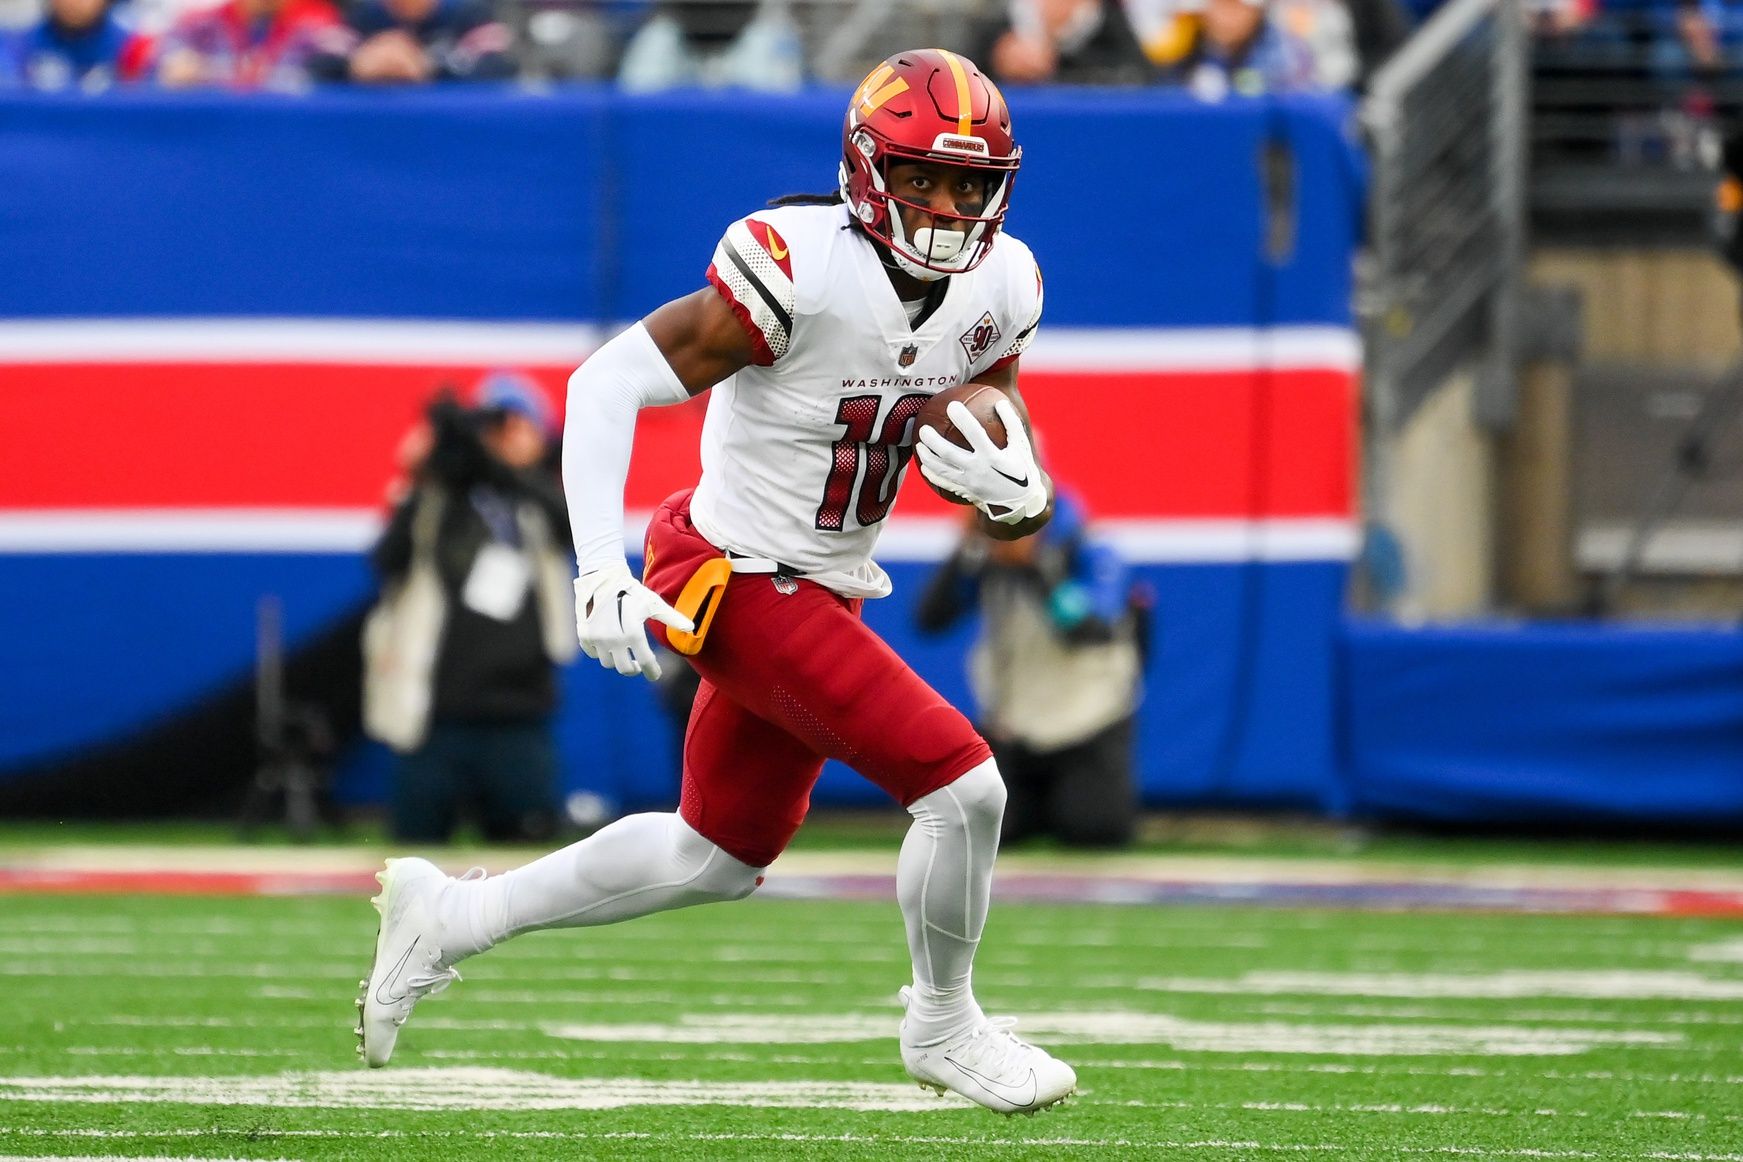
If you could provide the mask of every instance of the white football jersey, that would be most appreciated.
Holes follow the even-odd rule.
[[[853,226],[843,205],[804,205],[766,209],[731,225],[718,245],[707,276],[753,336],[757,362],[712,388],[702,439],[702,475],[690,507],[695,527],[713,543],[731,552],[773,559],[845,596],[881,597],[891,590],[887,574],[871,560],[874,547],[912,456],[915,415],[928,397],[948,387],[972,381],[1020,355],[1035,333],[1042,307],[1041,281],[1032,254],[1022,242],[1002,232],[980,267],[948,278],[943,303],[918,326],[912,326],[872,243]]]

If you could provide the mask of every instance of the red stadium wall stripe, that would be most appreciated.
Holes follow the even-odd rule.
[[[94,508],[363,507],[384,503],[397,446],[435,390],[445,383],[468,387],[486,368],[253,365],[43,365],[7,368],[8,389],[0,395],[0,430],[24,434],[0,464],[0,509]],[[1353,381],[1337,372],[1071,374],[1039,370],[1023,378],[1040,429],[1043,454],[1057,475],[1077,487],[1101,516],[1185,517],[1349,515],[1352,503]],[[627,496],[630,507],[648,507],[696,478],[703,403],[643,412]],[[911,488],[901,507],[905,515],[949,511],[923,488]],[[531,368],[531,373],[557,400],[568,369]]]
[[[20,434],[0,461],[0,551],[353,551],[370,538],[396,479],[395,451],[435,391],[447,384],[465,393],[487,370],[504,365],[523,368],[544,388],[558,413],[574,358],[598,337],[585,326],[324,321],[136,321],[0,325],[0,430]],[[1043,457],[1056,476],[1083,496],[1096,517],[1114,521],[1144,560],[1342,559],[1353,539],[1356,383],[1354,337],[1342,328],[1302,327],[1260,331],[1053,331],[1024,357],[1023,388],[1037,419]],[[703,401],[643,412],[625,502],[643,512],[696,478]],[[958,515],[918,483],[909,483],[885,543],[885,556],[938,539],[927,527]]]

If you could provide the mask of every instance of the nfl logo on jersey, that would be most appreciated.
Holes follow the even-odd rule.
[[[917,356],[917,344],[908,344],[901,348],[898,359],[899,366],[903,368],[909,367],[914,363]]]

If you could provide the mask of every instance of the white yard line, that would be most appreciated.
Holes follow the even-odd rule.
[[[114,1162],[116,1155],[20,1155],[0,1154],[0,1162]],[[127,1162],[243,1162],[245,1160],[233,1157],[217,1158],[201,1155],[196,1156],[176,1155],[130,1156]],[[10,1132],[0,1126],[0,1136]],[[281,1159],[276,1162],[288,1162]]]
[[[823,1081],[791,1078],[764,1080],[653,1080],[631,1077],[560,1077],[528,1070],[478,1066],[401,1068],[389,1076],[359,1071],[291,1071],[273,1075],[167,1076],[129,1074],[0,1076],[0,1101],[109,1104],[128,1103],[331,1109],[457,1110],[472,1111],[603,1110],[642,1106],[729,1106],[904,1112],[924,1112],[967,1105],[962,1099],[935,1100],[906,1084],[863,1081]],[[1205,1102],[1190,1101],[1102,1100],[1091,1095],[1077,1099],[1087,1105],[1200,1113],[1207,1111],[1279,1114],[1568,1119],[1648,1119],[1683,1122],[1739,1122],[1743,1115],[1695,1113],[1675,1110],[1586,1109],[1421,1103],[1328,1103],[1283,1101]]]
[[[114,1162],[116,1155],[20,1155],[0,1154],[0,1162]],[[245,1160],[233,1157],[217,1158],[201,1155],[195,1156],[173,1155],[135,1156],[129,1155],[128,1162],[245,1162]],[[10,1132],[0,1126],[0,1135]],[[276,1162],[288,1162],[282,1158]]]
[[[388,1130],[368,1131],[315,1129],[249,1131],[258,1140],[297,1139],[356,1141],[408,1139],[591,1142],[748,1142],[815,1144],[892,1144],[930,1146],[1054,1147],[1167,1150],[1185,1152],[1305,1154],[1350,1153],[1354,1147],[1335,1143],[1275,1143],[1235,1139],[1171,1139],[1056,1137],[1019,1138],[885,1134],[720,1133],[457,1130],[421,1131]],[[1743,1154],[1657,1151],[1627,1153],[1561,1149],[1516,1148],[1448,1144],[1424,1146],[1389,1146],[1389,1151],[1402,1156],[1504,1158],[1614,1162],[1743,1162]],[[27,1129],[2,1131],[23,1137],[110,1140],[169,1140],[236,1137],[238,1131],[193,1130],[137,1131],[90,1129]]]
[[[1623,1070],[1586,1070],[1495,1069],[1470,1066],[1390,1066],[1327,1062],[1253,1061],[1235,1063],[1178,1059],[1085,1059],[1076,1061],[1086,1076],[1108,1071],[1405,1077],[1436,1079],[1518,1079],[1677,1086],[1743,1086],[1743,1075],[1658,1073]],[[641,1050],[632,1046],[614,1045],[607,1049],[493,1050],[424,1048],[418,1056],[432,1060],[504,1062],[529,1061],[633,1061],[696,1062],[695,1052]],[[293,1059],[310,1056],[310,1050],[211,1046],[70,1045],[59,1051],[75,1057]],[[776,1054],[730,1051],[710,1048],[707,1060],[751,1064],[882,1067],[891,1062],[891,1055],[833,1054]],[[41,1045],[0,1045],[0,1055],[41,1054]],[[330,1028],[339,1022],[309,1022],[311,1027]]]
[[[1635,1027],[1595,1029],[1569,1026],[1486,1024],[1342,1024],[1194,1020],[1161,1013],[1110,1012],[1022,1013],[1020,1027],[1029,1034],[1057,1044],[1153,1044],[1188,1052],[1383,1056],[1480,1055],[1503,1057],[1566,1056],[1612,1046],[1662,1051],[1687,1045],[1683,1034]],[[676,1021],[563,1022],[449,1017],[419,1013],[420,1028],[467,1033],[526,1032],[538,1030],[561,1040],[607,1044],[814,1045],[884,1040],[890,1036],[894,1015],[883,1005],[797,1018],[782,1013],[710,1013],[711,999],[691,995],[684,1004],[702,1008],[681,1013]],[[64,1018],[68,1027],[330,1030],[342,1024],[337,1018],[112,1015]]]
[[[1439,863],[1327,858],[1223,855],[1112,855],[1095,859],[1014,852],[1000,858],[1000,876],[1095,876],[1184,883],[1277,883],[1325,884],[1432,883],[1525,890],[1609,889],[1743,891],[1743,868],[1607,866],[1548,863]],[[326,876],[374,872],[389,851],[374,847],[307,848],[212,845],[140,845],[63,844],[19,847],[0,855],[0,865],[51,871],[208,872]],[[888,850],[844,852],[790,852],[778,861],[770,876],[893,875],[899,839],[893,835]],[[486,850],[474,853],[467,859],[495,873],[527,862],[525,851]]]
[[[1251,1061],[1235,1063],[1178,1059],[1084,1059],[1076,1061],[1082,1073],[1090,1074],[1102,1070],[1133,1070],[1196,1073],[1200,1072],[1353,1075],[1447,1079],[1530,1079],[1560,1081],[1588,1081],[1598,1083],[1743,1086],[1743,1075],[1682,1074],[1608,1070],[1577,1071],[1524,1069],[1511,1070],[1466,1066],[1453,1067],[1361,1065],[1348,1063]]]
[[[1552,970],[1508,970],[1468,973],[1401,973],[1254,971],[1237,978],[1149,977],[1129,981],[1127,986],[1148,991],[1218,995],[1318,995],[1374,997],[1487,999],[1556,998],[1620,1000],[1743,1001],[1743,979],[1719,979],[1688,971],[1624,970],[1587,970],[1560,968]]]
[[[1620,1011],[1585,1008],[1523,1008],[1508,1006],[1505,1013],[1509,1018],[1523,1022],[1643,1026],[1664,1025],[1677,1026],[1700,1025],[1734,1026],[1743,1025],[1743,1013],[1724,1011],[1727,1002],[1715,1001],[1713,1009],[1653,1012],[1630,1009]],[[1453,1021],[1473,1018],[1471,1006],[1450,1003],[1443,1005],[1391,1005],[1299,1003],[1271,1001],[1253,1005],[1252,1012],[1259,1014],[1298,1017],[1333,1016],[1360,1019]]]
[[[1020,1027],[1026,1035],[1059,1044],[1155,1044],[1190,1052],[1382,1056],[1469,1055],[1492,1056],[1565,1056],[1621,1044],[1645,1050],[1684,1047],[1687,1039],[1680,1034],[1640,1029],[1596,1029],[1496,1024],[1343,1024],[1199,1020],[1158,1013],[1111,1010],[1021,1014]],[[880,1015],[814,1014],[803,1018],[691,1011],[670,1022],[643,1021],[548,1023],[543,1028],[552,1036],[575,1041],[710,1044],[815,1044],[872,1040],[888,1036],[888,1019]]]

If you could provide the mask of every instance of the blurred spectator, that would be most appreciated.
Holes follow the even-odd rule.
[[[521,63],[527,77],[551,80],[591,79],[609,76],[616,59],[615,42],[609,22],[599,11],[569,3],[546,4],[545,0],[533,0],[533,5],[519,9],[524,21],[522,36],[518,38]]]
[[[442,842],[451,838],[464,806],[475,805],[487,840],[524,841],[550,838],[557,821],[558,762],[551,724],[556,705],[556,667],[577,653],[571,584],[570,534],[563,494],[553,469],[549,408],[539,387],[519,375],[497,372],[481,382],[473,409],[464,410],[446,393],[430,408],[428,424],[412,442],[413,489],[397,509],[373,556],[384,592],[365,629],[365,724],[370,733],[401,752],[392,795],[392,834],[401,841]]]
[[[1307,45],[1315,60],[1315,80],[1318,87],[1331,90],[1365,86],[1368,78],[1408,39],[1420,4],[1424,16],[1441,0],[1272,0],[1270,18],[1280,29]],[[1175,26],[1146,36],[1145,47],[1159,65],[1169,65],[1189,52],[1204,0],[1186,0],[1191,12],[1177,20]],[[1138,11],[1164,6],[1175,12],[1176,0],[1127,0]]]
[[[1312,88],[1334,91],[1354,88],[1365,74],[1365,67],[1358,57],[1356,30],[1351,8],[1342,0],[1268,0],[1269,19],[1286,36],[1306,46],[1313,62]]]
[[[628,92],[651,92],[680,87],[737,88],[785,93],[798,89],[803,80],[802,49],[798,33],[780,0],[662,0],[627,45],[618,71],[618,85]]]
[[[1155,73],[1118,0],[1010,0],[1006,18],[982,37],[973,58],[986,62],[997,81],[1012,84],[1141,84],[1155,79]]]
[[[155,75],[158,82],[169,87],[217,86],[295,91],[307,88],[315,78],[310,66],[323,56],[345,56],[351,45],[351,35],[341,23],[337,11],[325,0],[228,0],[216,7],[186,13],[169,29],[157,46]]]
[[[320,78],[382,84],[418,84],[436,81],[509,79],[515,76],[519,67],[512,53],[509,27],[497,20],[485,0],[363,0],[352,9],[347,23],[357,42],[348,55],[318,57],[311,67]]]
[[[1370,78],[1410,36],[1413,17],[1401,0],[1339,0],[1346,4],[1353,32],[1354,46],[1359,72],[1357,84],[1364,88]]]
[[[1128,581],[1125,566],[1111,546],[1091,535],[1076,500],[1063,490],[1056,495],[1054,518],[1038,535],[1014,541],[996,541],[984,535],[972,510],[959,548],[930,581],[916,613],[924,632],[939,632],[978,608],[983,620],[970,660],[970,678],[979,711],[978,727],[992,747],[1009,793],[1003,833],[1007,842],[1048,834],[1067,844],[1116,845],[1130,841],[1135,824],[1136,804],[1132,759],[1135,714],[1141,698],[1147,613]]]
[[[1216,102],[1233,93],[1248,96],[1323,90],[1311,45],[1276,24],[1265,0],[1204,0],[1202,11],[1186,37],[1183,54],[1173,66],[1170,74],[1202,100]]]
[[[146,69],[150,44],[116,16],[108,0],[48,0],[46,12],[36,24],[9,37],[0,35],[0,85],[17,85],[43,90],[77,88],[86,91],[99,91],[118,81],[139,79]]]
[[[1743,37],[1743,5],[1734,0],[1550,0],[1533,8],[1534,27],[1539,37],[1585,50],[1597,64],[1638,63],[1660,77],[1684,77],[1714,73],[1736,65],[1736,46]]]
[[[1663,0],[1651,6],[1655,33],[1651,49],[1651,66],[1658,75],[1700,76],[1735,70],[1738,65],[1738,46],[1743,37],[1743,5],[1731,0]]]
[[[1124,0],[1124,12],[1146,58],[1158,69],[1172,69],[1188,52],[1196,35],[1198,9],[1202,0]]]

